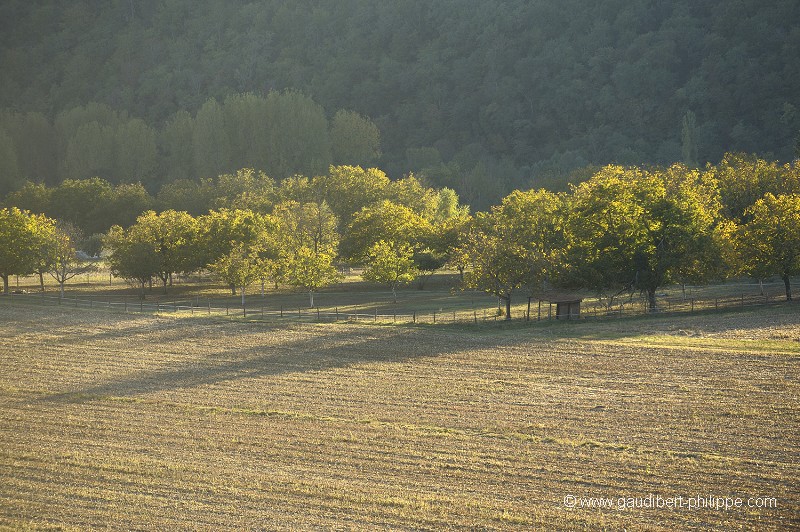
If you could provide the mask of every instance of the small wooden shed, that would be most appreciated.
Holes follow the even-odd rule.
[[[555,319],[563,320],[580,319],[580,315],[582,298],[574,296],[565,296],[561,297],[553,297],[548,300],[544,300],[551,306],[548,312],[548,316],[552,316],[552,306],[555,305]]]

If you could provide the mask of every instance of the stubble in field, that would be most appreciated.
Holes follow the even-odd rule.
[[[4,328],[0,362],[0,526],[149,529],[376,527],[405,528],[475,527],[490,528],[649,528],[665,530],[731,526],[785,529],[800,526],[800,457],[798,453],[800,317],[792,306],[754,312],[608,323],[519,327],[401,327],[342,324],[275,325],[202,319],[109,315],[33,307],[23,312],[0,305]],[[628,508],[652,495],[663,498],[741,497],[740,508]],[[592,498],[609,499],[611,508],[580,508]],[[768,499],[772,508],[748,507],[750,498]]]

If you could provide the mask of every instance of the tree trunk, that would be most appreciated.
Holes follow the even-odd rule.
[[[314,308],[314,294],[313,290],[309,290],[309,295],[310,301],[309,308]]]
[[[394,303],[397,304],[397,298],[396,287],[394,286],[392,286],[392,290],[393,298]]]
[[[245,288],[243,287],[241,287],[241,298],[242,306],[244,309],[245,305]]]
[[[145,290],[145,281],[141,281],[141,283],[140,300],[144,300],[146,299]],[[152,283],[152,277],[150,280],[150,283]]]
[[[787,301],[792,301],[792,294],[791,289],[790,280],[789,276],[785,274],[782,278],[784,282],[785,286],[786,296]]]
[[[650,312],[656,312],[656,289],[654,288],[652,289],[647,289],[648,307]]]
[[[38,274],[40,282],[40,288],[41,292],[44,292],[45,290],[44,282],[43,277],[43,271],[39,271]]]
[[[506,309],[506,315],[505,320],[509,321],[512,319],[511,316],[511,296],[509,295],[505,297],[504,297]]]
[[[63,299],[64,299],[65,295],[65,281],[62,281],[58,284],[60,284],[60,298]]]
[[[237,294],[237,288],[235,284],[229,284],[229,288],[231,289],[231,294],[232,296],[236,296]]]
[[[3,286],[4,294],[8,295],[10,290],[9,289],[9,277],[8,275],[4,275],[2,276],[3,282]]]

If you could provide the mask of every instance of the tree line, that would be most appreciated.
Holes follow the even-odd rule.
[[[320,105],[296,91],[269,92],[265,97],[250,93],[229,95],[221,103],[211,97],[193,115],[185,111],[178,112],[157,128],[106,105],[93,103],[68,109],[58,114],[52,122],[39,112],[0,112],[0,193],[7,193],[22,187],[26,181],[55,186],[66,180],[84,179],[99,175],[114,183],[140,183],[153,193],[164,184],[218,175],[244,167],[256,168],[278,178],[298,174],[313,175],[324,172],[329,165],[346,163],[366,166],[375,161],[380,153],[379,130],[369,119],[351,111],[339,110],[329,119]]]
[[[744,274],[760,279],[776,276],[784,280],[787,299],[792,300],[791,277],[800,274],[800,162],[782,165],[743,154],[727,154],[719,164],[698,170],[679,163],[666,167],[606,166],[567,192],[552,192],[542,189],[512,192],[490,210],[472,215],[453,190],[431,188],[412,175],[393,182],[380,170],[349,166],[330,167],[328,173],[312,178],[294,176],[278,182],[247,168],[206,183],[216,194],[194,189],[214,197],[203,214],[170,208],[140,212],[128,226],[114,224],[99,239],[113,272],[137,285],[143,298],[146,286],[157,278],[166,293],[174,275],[208,269],[229,286],[234,295],[256,282],[291,285],[307,290],[312,307],[314,292],[341,279],[339,265],[363,265],[363,278],[385,284],[396,295],[396,288],[417,279],[421,281],[446,265],[461,272],[464,287],[485,291],[505,302],[506,317],[517,294],[541,298],[556,289],[590,291],[610,304],[622,294],[642,293],[652,310],[657,307],[656,290],[670,283],[702,283]],[[61,286],[85,267],[76,254],[81,243],[76,219],[55,219],[13,206],[0,210],[0,240],[7,243],[0,252],[0,272],[6,293],[10,274],[51,273]],[[89,188],[102,184],[98,179],[81,182]],[[106,193],[117,192],[107,184]]]
[[[297,0],[293,1],[143,0],[120,2],[5,0],[0,7],[0,105],[30,119],[22,143],[15,127],[5,128],[17,151],[50,134],[44,124],[94,101],[125,114],[124,128],[103,119],[81,131],[70,155],[64,150],[56,163],[42,158],[41,164],[66,165],[60,172],[28,172],[28,156],[17,157],[23,179],[84,178],[99,174],[111,179],[141,180],[149,189],[147,171],[159,178],[212,177],[247,165],[284,178],[275,167],[236,158],[237,167],[219,167],[228,157],[215,151],[173,150],[173,145],[188,145],[188,118],[198,122],[198,145],[214,138],[204,125],[215,121],[226,101],[250,93],[267,100],[272,92],[300,91],[324,109],[329,122],[341,108],[369,117],[380,132],[381,154],[375,161],[337,160],[331,134],[331,164],[377,165],[394,177],[410,171],[427,177],[433,185],[453,188],[467,204],[486,210],[514,189],[547,188],[574,169],[611,163],[626,165],[717,162],[730,149],[788,162],[793,156],[800,129],[800,28],[800,3],[791,0],[621,1],[439,0],[399,0],[391,2]],[[122,136],[134,140],[124,145],[144,156],[119,155],[104,163],[112,173],[76,174],[96,163],[91,146],[118,146]],[[297,153],[326,153],[318,109],[309,104],[304,117],[312,150]],[[328,163],[318,157],[292,169],[292,173],[322,172]],[[267,155],[277,168],[294,162],[290,151],[283,160]],[[0,165],[10,163],[3,151],[9,143],[0,137]],[[58,144],[66,150],[77,129]],[[245,132],[250,116],[244,114],[238,127]]]

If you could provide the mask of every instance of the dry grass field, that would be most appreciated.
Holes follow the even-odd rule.
[[[520,326],[397,326],[358,324],[270,324],[191,317],[124,315],[43,306],[13,307],[0,300],[0,528],[17,529],[426,529],[786,529],[800,528],[800,307],[788,305],[719,314]],[[649,499],[725,497],[742,500],[739,508],[637,508]],[[611,508],[580,508],[597,503],[588,498],[610,499]]]

